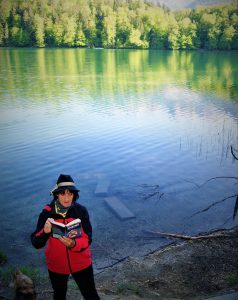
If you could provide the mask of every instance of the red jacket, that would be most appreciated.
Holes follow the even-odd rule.
[[[54,205],[54,199],[50,204],[45,206],[39,217],[36,229],[31,235],[31,239],[32,243],[35,248],[39,249],[47,245],[45,251],[47,266],[49,270],[58,273],[64,274],[68,274],[76,272],[84,269],[90,266],[92,263],[90,247],[92,235],[92,229],[87,210],[85,207],[77,203],[70,207],[67,213],[65,218],[55,212]],[[66,224],[75,219],[80,217],[82,226],[82,236],[75,239],[76,243],[74,247],[69,249],[61,242],[57,238],[53,238],[51,234],[46,234],[43,229],[45,223],[48,218],[52,218],[60,222]]]

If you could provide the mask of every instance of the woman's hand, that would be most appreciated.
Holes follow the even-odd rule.
[[[44,232],[48,234],[49,233],[50,233],[52,229],[52,225],[50,221],[49,222],[49,218],[48,218],[45,223],[44,228]]]
[[[68,237],[60,237],[59,239],[65,246],[69,248],[73,248],[76,244],[76,241],[75,240]]]

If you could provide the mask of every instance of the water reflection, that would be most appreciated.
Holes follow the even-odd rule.
[[[1,78],[2,83],[1,94],[7,90],[14,99],[23,96],[30,100],[31,92],[33,88],[39,101],[56,101],[57,97],[69,98],[73,95],[74,97],[89,96],[94,97],[99,94],[103,97],[110,97],[110,101],[118,101],[118,94],[125,93],[141,94],[145,92],[157,90],[168,84],[172,84],[179,87],[185,85],[194,91],[212,92],[221,97],[230,98],[237,102],[238,97],[237,86],[237,52],[184,52],[172,51],[168,52],[162,51],[122,50],[57,49],[7,50],[2,49],[0,53],[0,61],[4,68]],[[20,87],[21,95],[13,93]]]
[[[138,255],[138,246],[132,236],[140,236],[142,229],[195,233],[225,226],[230,227],[237,223],[237,217],[232,219],[236,199],[220,202],[237,192],[237,180],[212,181],[205,185],[201,185],[208,179],[217,176],[233,176],[238,172],[229,147],[238,148],[238,135],[237,120],[238,112],[236,79],[238,75],[237,52],[186,52],[168,51],[61,49],[0,49],[0,123],[1,207],[2,211],[1,226],[8,236],[0,236],[0,242],[5,244],[11,257],[17,262],[16,248],[11,248],[11,240],[17,237],[16,245],[29,243],[29,231],[35,226],[32,215],[37,216],[43,205],[49,201],[49,191],[60,173],[70,173],[79,184],[81,191],[80,201],[87,206],[92,216],[95,235],[95,247],[101,243],[110,243],[109,248],[120,257],[124,255]],[[106,177],[110,182],[109,195],[118,197],[136,216],[135,220],[122,222],[105,206],[104,199],[95,196],[94,191],[98,181]],[[154,241],[140,247],[140,255],[163,245],[164,241]],[[147,187],[159,187],[159,196],[145,198],[140,195],[149,192]],[[29,247],[21,253],[27,259],[29,253],[34,263],[39,262],[36,253]],[[8,220],[19,214],[19,229]],[[215,202],[219,204],[199,214],[195,214]],[[104,264],[103,258],[109,254],[105,253],[98,257],[100,266]],[[20,235],[19,230],[25,234]]]

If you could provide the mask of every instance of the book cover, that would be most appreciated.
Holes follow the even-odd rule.
[[[52,225],[52,236],[56,238],[58,238],[61,236],[65,236],[71,238],[81,237],[81,220],[78,218],[74,220],[66,224],[60,223],[53,219],[50,219],[50,221]]]

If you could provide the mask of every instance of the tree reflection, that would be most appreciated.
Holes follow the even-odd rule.
[[[39,101],[53,100],[58,96],[62,96],[67,99],[73,93],[75,97],[82,97],[82,92],[93,97],[100,95],[111,101],[118,101],[118,94],[145,94],[157,91],[168,85],[189,89],[195,92],[208,92],[223,98],[230,98],[237,102],[238,96],[238,91],[236,83],[237,71],[234,67],[237,56],[235,52],[191,52],[140,50],[119,50],[65,49],[2,49],[0,58],[1,64],[4,68],[4,76],[8,80],[3,82],[3,90],[9,90],[13,98],[16,90],[29,98],[33,87]],[[119,101],[124,101],[122,96]]]

